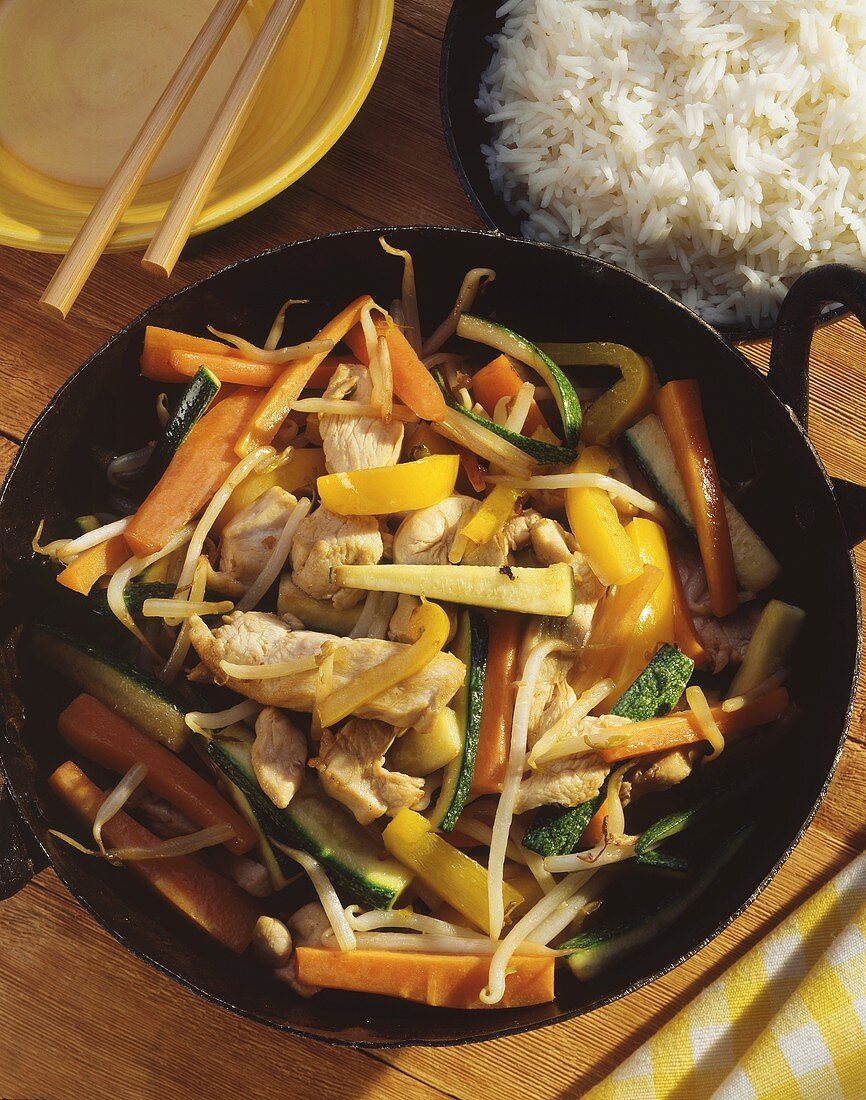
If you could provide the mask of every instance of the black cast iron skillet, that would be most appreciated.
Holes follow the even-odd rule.
[[[446,1012],[395,1001],[329,993],[303,1001],[244,959],[237,960],[185,925],[121,871],[80,855],[46,835],[47,827],[72,825],[46,787],[45,775],[69,754],[54,733],[54,717],[65,696],[45,677],[18,674],[15,645],[20,627],[34,614],[39,586],[32,580],[30,541],[39,517],[52,523],[92,509],[101,485],[88,453],[93,440],[118,451],[137,446],[153,433],[152,386],[139,378],[137,364],[145,322],[201,333],[206,323],[261,338],[280,304],[288,297],[312,299],[308,312],[290,314],[297,337],[363,291],[389,302],[399,284],[399,264],[377,246],[378,231],[356,231],[305,241],[243,261],[155,305],[99,351],[63,387],[31,430],[0,494],[0,577],[5,724],[0,756],[9,783],[2,807],[1,889],[8,896],[48,861],[80,901],[129,949],[208,998],[271,1026],[337,1043],[377,1045],[458,1043],[539,1027],[604,1005],[667,971],[718,934],[771,878],[810,822],[835,767],[848,724],[858,668],[860,605],[850,546],[866,534],[866,489],[829,480],[805,433],[807,358],[813,323],[822,302],[841,300],[866,320],[866,278],[844,267],[821,268],[799,281],[784,304],[769,383],[714,331],[678,303],[627,273],[568,251],[480,232],[425,227],[387,230],[390,241],[414,253],[424,326],[428,331],[450,308],[463,273],[472,266],[487,265],[498,271],[482,305],[534,340],[618,340],[651,357],[661,378],[698,377],[720,468],[730,484],[750,483],[737,500],[783,562],[776,594],[804,606],[808,615],[791,682],[803,715],[773,763],[773,775],[761,790],[758,830],[693,908],[657,941],[590,982],[580,984],[565,972],[558,980],[556,1003],[518,1011]]]
[[[455,172],[467,196],[486,225],[510,235],[521,236],[523,218],[512,213],[491,181],[481,146],[491,144],[493,131],[475,105],[482,75],[494,54],[489,38],[500,30],[505,20],[496,14],[502,0],[453,0],[443,39],[440,61],[440,108],[444,133]],[[717,326],[729,339],[746,341],[769,337],[773,327],[770,321],[755,327],[748,323]],[[832,305],[823,310],[819,323],[826,323],[846,312],[844,306]]]

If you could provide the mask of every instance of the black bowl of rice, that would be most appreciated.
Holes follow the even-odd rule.
[[[788,286],[803,271],[829,261],[866,266],[866,12],[866,0],[478,0],[455,0],[445,33],[440,73],[440,96],[444,130],[454,165],[466,193],[487,224],[508,234],[571,247],[628,270],[666,290],[734,340],[768,336]],[[825,321],[844,312],[838,308],[825,311]]]

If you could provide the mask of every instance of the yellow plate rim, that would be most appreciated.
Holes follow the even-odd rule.
[[[395,0],[373,0],[373,33],[370,47],[358,72],[358,77],[349,88],[341,110],[325,120],[312,136],[280,166],[254,183],[242,188],[207,210],[195,223],[190,236],[196,236],[229,223],[259,207],[295,182],[315,165],[336,143],[354,119],[367,97],[378,75],[388,44],[392,27]],[[47,233],[37,241],[28,235],[18,235],[0,224],[0,245],[25,251],[57,254],[64,253],[69,249],[75,234],[65,233]],[[137,226],[118,231],[106,249],[107,253],[130,251],[147,246],[154,231]]]

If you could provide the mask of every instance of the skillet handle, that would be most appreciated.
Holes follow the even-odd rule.
[[[6,785],[0,777],[0,902],[19,892],[41,870],[48,865],[48,859],[22,820]]]
[[[829,264],[807,271],[795,281],[781,305],[772,343],[768,381],[777,396],[791,408],[805,430],[808,422],[809,386],[809,361],[812,338],[823,306],[828,303],[839,302],[851,310],[866,328],[866,272],[841,264]],[[849,542],[852,546],[866,539],[866,488],[838,478],[833,478],[836,498],[849,535]]]

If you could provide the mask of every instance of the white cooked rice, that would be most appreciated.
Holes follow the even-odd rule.
[[[508,0],[498,11],[505,19],[476,104],[494,126],[495,141],[484,150],[493,184],[532,239],[566,244],[646,277],[716,323],[759,323],[774,316],[791,280],[804,270],[829,261],[866,266],[866,0]]]

